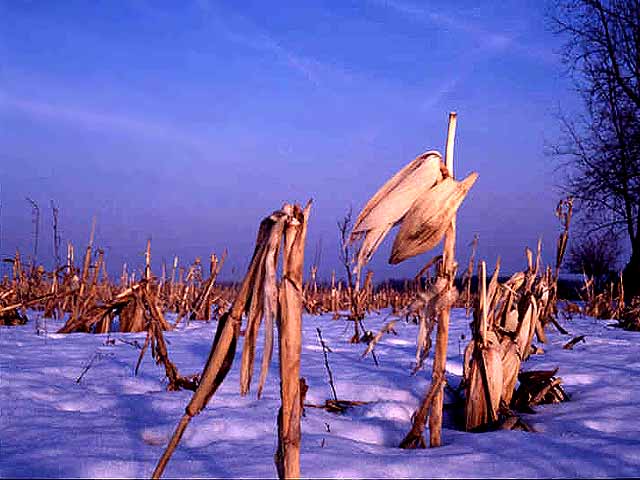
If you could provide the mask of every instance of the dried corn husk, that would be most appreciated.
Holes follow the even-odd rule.
[[[430,188],[443,178],[443,173],[446,169],[443,164],[441,154],[435,151],[429,151],[419,156],[397,173],[382,186],[367,203],[361,212],[356,221],[350,237],[350,243],[364,236],[363,242],[359,249],[355,269],[358,273],[370,259],[391,228],[404,217],[418,196],[426,189]]]
[[[521,361],[518,352],[518,347],[510,338],[504,337],[502,344],[502,355],[503,385],[501,397],[507,405],[509,405],[514,392],[520,367]]]
[[[475,341],[471,340],[467,345],[464,352],[463,363],[463,378],[466,385],[469,385],[471,372],[471,367],[474,353],[475,349]]]
[[[284,212],[275,212],[263,222],[265,229],[264,248],[257,259],[258,264],[252,292],[242,356],[240,382],[242,395],[248,394],[252,378],[256,345],[259,328],[263,315],[269,318],[265,318],[265,347],[263,355],[262,369],[259,390],[261,391],[263,383],[266,378],[272,352],[273,338],[274,292],[276,288],[275,265],[278,257],[279,249],[285,223],[288,217]],[[267,299],[267,294],[271,294],[271,298]],[[269,308],[270,312],[265,312],[265,308]]]
[[[264,310],[265,336],[260,376],[258,390],[258,397],[261,397],[262,392],[268,372],[273,352],[274,336],[274,320],[277,314],[278,302],[278,293],[276,273],[280,240],[278,240],[278,247],[270,250],[264,262],[265,276],[263,288],[264,290],[263,296],[264,300],[263,312]]]
[[[492,414],[492,420],[497,419],[497,413],[499,408],[503,385],[503,373],[502,362],[503,352],[502,347],[495,333],[491,331],[487,333],[485,348],[482,351],[484,366],[486,372],[489,397],[491,402]]]
[[[510,279],[505,282],[504,286],[514,292],[520,289],[520,288],[524,283],[526,276],[524,272],[515,272]]]
[[[493,325],[495,318],[495,308],[497,304],[501,297],[498,290],[499,283],[498,282],[500,270],[501,260],[498,256],[495,269],[490,281],[488,288],[487,295],[487,306],[488,310],[487,314],[489,318],[489,324]]]
[[[415,200],[425,189],[429,189],[442,178],[441,170],[442,158],[440,153],[436,151],[428,151],[418,157],[398,172],[381,187],[367,203],[356,220],[351,237],[352,242],[360,234],[385,225],[392,225],[399,221],[407,212]]]
[[[515,341],[521,352],[525,352],[525,348],[528,342],[529,334],[532,329],[533,306],[527,299],[527,304],[521,302],[522,308],[519,308],[519,315],[518,326],[516,332],[516,337]]]
[[[361,269],[371,258],[371,257],[375,252],[380,244],[384,239],[391,228],[392,228],[393,224],[387,224],[372,229],[367,232],[363,241],[358,251],[355,270],[356,272],[361,271]]]
[[[145,330],[144,307],[139,296],[140,295],[132,295],[131,298],[122,309],[119,316],[120,320],[120,332],[141,332]]]
[[[474,313],[475,320],[474,337],[465,351],[464,372],[467,382],[467,387],[465,407],[466,429],[471,430],[496,421],[504,384],[503,379],[503,348],[494,330],[488,330],[492,325],[488,323],[487,315],[488,303],[486,283],[486,265],[483,260],[479,265],[480,293],[478,308]]]
[[[516,342],[520,348],[523,360],[529,359],[529,350],[531,350],[531,343],[533,340],[533,335],[535,334],[538,323],[538,304],[535,298],[531,296],[531,307],[528,308],[526,312],[531,318],[529,326],[529,335],[527,338],[527,343],[523,345],[523,344],[517,340],[521,340],[522,336],[519,334]]]
[[[450,177],[444,179],[432,188],[424,191],[415,201],[404,218],[393,245],[389,263],[396,264],[406,259],[428,251],[434,247],[440,242],[463,200],[478,177],[478,173],[472,173],[463,180],[459,182]]]
[[[464,354],[472,357],[468,369],[468,378],[465,408],[466,430],[471,430],[495,421],[497,417],[503,386],[502,349],[494,332],[487,332],[484,348],[477,345],[466,350]]]
[[[518,311],[515,309],[506,313],[505,317],[504,330],[508,332],[516,332],[518,328],[519,323],[518,322]]]

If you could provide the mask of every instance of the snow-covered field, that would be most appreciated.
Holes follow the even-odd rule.
[[[305,316],[302,373],[310,387],[306,403],[321,404],[331,396],[316,327],[332,350],[329,356],[339,398],[370,402],[339,415],[308,407],[303,422],[301,469],[303,477],[627,477],[640,475],[640,334],[615,329],[606,322],[580,317],[563,324],[573,335],[586,334],[586,343],[579,343],[572,351],[561,348],[571,337],[551,331],[544,355],[537,355],[525,364],[525,369],[558,367],[571,402],[538,407],[536,413],[524,417],[538,432],[503,431],[473,435],[456,429],[452,414],[446,415],[442,448],[404,451],[396,447],[410,426],[410,418],[428,385],[431,363],[415,376],[410,376],[417,326],[401,323],[396,324],[397,336],[387,334],[376,349],[380,365],[376,368],[371,357],[360,358],[365,346],[348,344],[352,325],[329,318]],[[118,334],[106,335],[42,333],[45,323],[33,314],[27,326],[0,328],[0,477],[149,477],[192,392],[166,392],[163,371],[147,354],[137,377],[132,374],[140,350],[129,343],[144,341],[144,334]],[[279,398],[276,354],[262,399],[239,396],[239,348],[233,370],[206,410],[193,420],[165,472],[165,477],[274,477],[275,424]],[[183,375],[199,372],[207,357],[216,325],[196,321],[187,328],[167,333],[169,353]],[[458,309],[452,318],[447,369],[449,383],[456,386],[462,372],[461,353],[469,337],[468,321]],[[366,318],[366,328],[376,331],[384,323],[384,315]],[[47,320],[46,330],[54,333],[61,323]]]

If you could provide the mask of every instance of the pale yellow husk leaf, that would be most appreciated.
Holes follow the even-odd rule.
[[[440,153],[436,151],[428,151],[415,159],[399,171],[382,186],[365,205],[357,219],[352,230],[351,241],[355,240],[359,234],[388,225],[393,225],[403,217],[420,194],[431,187],[442,178],[441,170],[442,158]]]
[[[431,189],[424,191],[411,206],[402,223],[393,245],[389,263],[396,264],[406,259],[428,251],[437,245],[444,235],[459,207],[479,175],[475,172],[467,176],[463,181],[459,182],[450,177],[445,178]]]

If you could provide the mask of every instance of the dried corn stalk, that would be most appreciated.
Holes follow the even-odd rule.
[[[424,303],[425,308],[440,304],[437,309],[439,318],[432,382],[433,387],[428,395],[432,400],[423,402],[422,415],[417,415],[412,430],[403,445],[413,447],[425,444],[421,434],[430,408],[430,446],[439,446],[442,417],[443,392],[442,387],[445,370],[450,306],[457,295],[453,282],[457,266],[455,259],[455,213],[478,176],[474,172],[462,182],[453,180],[453,153],[456,124],[456,113],[450,113],[446,149],[446,164],[442,162],[442,157],[438,152],[432,151],[425,153],[406,166],[383,185],[367,203],[358,217],[350,238],[351,242],[364,238],[358,252],[356,270],[360,272],[365,263],[370,259],[390,229],[400,223],[400,230],[395,240],[389,263],[395,264],[431,249],[445,237],[439,280],[435,285],[430,297]],[[429,314],[425,312],[419,316],[421,323],[415,365],[420,366],[428,349],[428,337],[433,324],[428,322]]]
[[[283,278],[279,296],[279,338],[281,406],[278,415],[278,444],[275,459],[279,479],[300,478],[300,467],[299,463],[301,434],[300,421],[302,411],[300,385],[301,322],[302,308],[302,289],[304,254],[304,248],[310,204],[303,211],[294,206],[291,221],[287,222],[284,232],[283,263]]]
[[[282,406],[279,415],[279,442],[275,461],[280,478],[299,478],[300,413],[300,380],[299,375],[301,336],[302,292],[302,277],[303,255],[307,222],[311,205],[310,201],[303,211],[298,205],[287,205],[261,222],[252,259],[239,291],[232,305],[220,319],[210,354],[201,376],[200,383],[174,433],[153,474],[153,478],[160,478],[192,417],[200,413],[223,382],[232,365],[243,314],[247,315],[247,323],[241,370],[241,393],[246,394],[250,388],[255,352],[255,346],[261,318],[265,317],[265,348],[260,378],[259,393],[264,383],[272,351],[273,338],[273,319],[278,311],[278,326],[280,337],[280,362]],[[279,293],[276,282],[277,259],[281,240],[284,239],[283,264],[283,276]]]

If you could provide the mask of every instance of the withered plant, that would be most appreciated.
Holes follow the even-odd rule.
[[[200,378],[200,382],[153,474],[153,478],[160,478],[169,460],[191,419],[203,410],[224,380],[232,365],[244,313],[247,318],[241,364],[240,389],[241,394],[248,394],[251,385],[257,338],[260,325],[264,318],[264,347],[258,392],[261,393],[267,375],[273,348],[274,319],[278,327],[280,363],[280,390],[282,403],[278,415],[278,445],[275,457],[276,467],[279,478],[299,478],[300,423],[302,409],[300,372],[301,329],[304,249],[308,217],[312,206],[310,201],[304,209],[297,205],[285,205],[261,222],[252,259],[233,304],[220,318],[210,354]],[[276,276],[280,248],[282,243],[282,276],[279,286]]]
[[[511,427],[522,426],[522,422],[512,420],[515,415],[509,408],[523,410],[552,397],[558,401],[567,399],[560,386],[561,379],[548,380],[556,374],[546,375],[525,374],[520,372],[521,364],[533,353],[539,351],[531,345],[535,336],[544,343],[543,315],[553,309],[548,303],[556,301],[553,292],[557,279],[547,267],[544,274],[539,275],[541,254],[539,242],[538,253],[534,264],[532,250],[525,249],[529,269],[514,274],[503,284],[498,282],[499,262],[487,288],[486,281],[486,265],[484,261],[480,263],[479,274],[480,292],[475,306],[472,327],[472,338],[465,350],[464,358],[463,381],[466,389],[465,402],[465,426],[468,431],[482,431],[493,428],[504,428],[505,422]],[[518,379],[521,383],[518,392],[514,393]],[[527,395],[531,392],[535,392],[530,399]],[[550,397],[544,397],[550,391]]]
[[[457,268],[455,260],[455,214],[477,177],[477,173],[473,173],[460,182],[453,179],[453,153],[457,118],[455,113],[450,113],[449,118],[445,162],[439,152],[429,151],[421,155],[402,169],[383,185],[367,203],[356,220],[351,236],[351,242],[361,241],[357,257],[356,271],[358,275],[393,226],[400,224],[399,231],[394,241],[389,263],[396,264],[406,259],[432,250],[444,237],[444,245],[436,280],[416,305],[419,313],[420,323],[416,361],[418,366],[424,358],[429,345],[427,339],[437,317],[437,334],[431,386],[414,418],[412,429],[400,445],[404,448],[413,448],[424,445],[423,433],[428,415],[431,447],[441,446],[441,434],[444,378],[450,310],[457,296],[454,280]],[[372,343],[366,351],[372,351]]]

